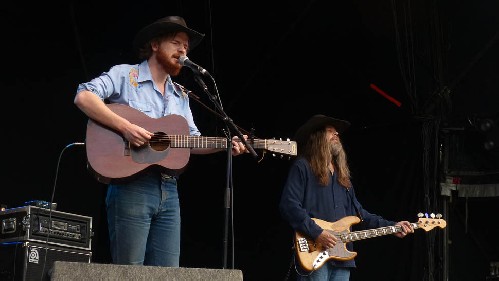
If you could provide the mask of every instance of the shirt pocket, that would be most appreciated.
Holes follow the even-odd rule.
[[[129,100],[128,102],[130,106],[142,112],[147,114],[151,112],[152,110],[152,105],[148,103],[140,102],[133,100]]]

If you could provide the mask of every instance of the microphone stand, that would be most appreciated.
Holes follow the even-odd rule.
[[[224,112],[220,98],[210,93],[205,83],[198,73],[194,73],[194,79],[208,96],[215,106],[222,118],[225,124],[228,129],[226,134],[227,140],[227,168],[225,196],[224,206],[225,208],[224,231],[223,246],[224,251],[223,258],[223,269],[227,268],[229,221],[230,215],[230,211],[232,210],[233,196],[231,191],[232,181],[232,138],[230,133],[231,129],[235,131],[240,140],[254,157],[258,158],[257,154],[251,145],[244,139],[243,135],[230,117]],[[216,84],[214,79],[207,71],[203,75],[209,76],[216,88]],[[232,248],[232,270],[234,267],[234,245]],[[234,239],[230,240],[234,243]]]

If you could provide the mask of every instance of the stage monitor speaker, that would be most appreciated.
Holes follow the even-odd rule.
[[[198,280],[207,281],[243,281],[243,275],[241,270],[233,269],[217,269],[195,268],[180,268],[153,266],[105,264],[73,262],[55,261],[51,273],[51,281],[57,281],[112,280],[158,280],[181,281],[187,280],[194,281]]]
[[[54,261],[64,261],[83,262],[90,263],[91,257],[91,251],[70,248],[57,247],[47,244],[26,241],[20,242],[4,243],[0,244],[0,280],[5,281],[41,281],[50,280],[49,273],[53,265]]]

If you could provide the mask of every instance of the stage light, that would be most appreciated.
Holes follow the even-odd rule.
[[[480,124],[479,129],[483,132],[487,132],[491,130],[495,127],[495,123],[492,119],[488,119],[488,118],[480,121]]]
[[[484,149],[488,151],[495,149],[499,146],[499,129],[497,125],[499,119],[485,118],[480,121],[479,125],[479,129],[485,136],[483,144]]]
[[[488,140],[485,140],[483,144],[485,149],[488,150],[493,150],[496,145],[496,141],[495,141],[491,139],[486,139]]]

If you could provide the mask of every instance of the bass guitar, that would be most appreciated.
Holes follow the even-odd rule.
[[[301,267],[305,270],[310,272],[319,268],[327,261],[331,259],[343,261],[353,259],[357,254],[356,252],[348,251],[346,247],[346,243],[359,240],[377,237],[397,233],[402,231],[402,227],[397,225],[359,231],[349,232],[351,225],[359,223],[360,219],[356,216],[347,216],[335,222],[330,222],[322,220],[316,218],[312,218],[321,228],[325,229],[336,236],[339,239],[334,247],[325,249],[322,245],[316,243],[312,240],[298,232],[295,232],[294,246]],[[419,218],[418,222],[411,223],[414,229],[422,229],[428,231],[436,227],[446,228],[446,221],[441,219],[441,215],[431,214],[430,218],[419,212],[418,216]]]

